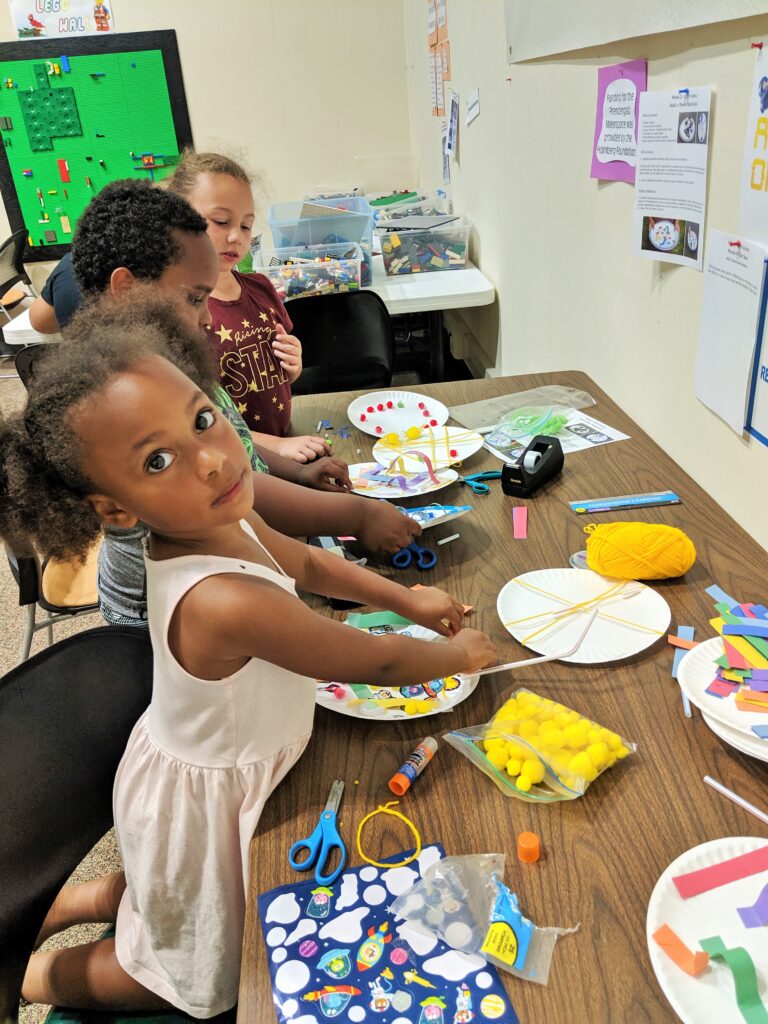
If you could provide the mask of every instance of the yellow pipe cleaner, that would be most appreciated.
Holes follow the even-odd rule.
[[[406,866],[418,857],[422,848],[422,841],[419,831],[412,821],[400,812],[391,809],[399,804],[399,801],[391,801],[384,805],[380,805],[361,820],[358,826],[356,838],[357,853],[362,860],[375,867],[382,868],[393,868]],[[361,836],[364,825],[374,816],[379,813],[390,814],[403,820],[414,835],[416,842],[416,850],[411,856],[399,863],[381,863],[367,857],[363,852],[361,846]]]

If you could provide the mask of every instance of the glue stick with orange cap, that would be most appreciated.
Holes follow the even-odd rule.
[[[387,783],[389,788],[396,796],[403,796],[417,777],[431,760],[438,747],[437,741],[432,737],[425,737],[411,753],[404,763]]]

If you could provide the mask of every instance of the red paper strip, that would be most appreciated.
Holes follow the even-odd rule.
[[[513,525],[513,535],[514,539],[527,539],[527,514],[528,510],[526,506],[515,506],[512,511]]]
[[[701,869],[678,876],[672,879],[681,897],[686,899],[724,885],[768,870],[768,845],[755,850]]]

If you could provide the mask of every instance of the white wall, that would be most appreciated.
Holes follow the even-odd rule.
[[[643,261],[629,252],[633,187],[620,183],[599,184],[589,177],[594,126],[598,67],[627,59],[648,58],[648,89],[669,89],[689,85],[712,85],[715,94],[710,151],[708,226],[734,232],[738,225],[739,177],[755,54],[749,42],[768,37],[768,17],[763,16],[646,38],[514,66],[506,65],[503,0],[448,0],[448,22],[454,83],[462,98],[459,157],[451,169],[454,206],[474,222],[474,259],[498,288],[498,308],[466,311],[466,319],[488,355],[487,363],[506,374],[569,369],[584,369],[703,487],[764,546],[768,546],[768,450],[756,442],[745,443],[693,397],[693,375],[703,275],[686,268]],[[441,181],[439,120],[430,116],[423,5],[404,0],[412,128],[424,184],[437,185]],[[462,123],[466,96],[479,86],[482,113],[469,128]],[[669,484],[661,479],[643,482],[641,489]]]
[[[315,185],[353,182],[358,169],[355,157],[369,158],[409,152],[408,98],[404,65],[403,12],[400,3],[375,0],[334,0],[330,5],[308,0],[229,0],[226,4],[204,0],[117,0],[113,11],[119,32],[176,29],[187,100],[196,148],[224,150],[266,177],[266,192],[261,198],[264,227],[268,202],[297,199]],[[0,1],[0,41],[16,40],[8,4]],[[0,238],[9,233],[4,209],[0,213]]]

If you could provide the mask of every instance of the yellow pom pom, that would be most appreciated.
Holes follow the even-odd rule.
[[[506,771],[511,776],[517,776],[520,774],[522,765],[519,758],[510,758],[506,764]]]
[[[519,735],[525,739],[529,738],[537,734],[538,730],[537,724],[529,719],[520,723],[519,729]]]
[[[394,446],[399,444],[400,439],[398,434],[394,432],[389,432],[391,433],[386,434],[383,439],[385,443],[389,444]]]
[[[421,436],[422,432],[421,428],[416,426],[408,427],[405,433],[407,438],[411,440],[416,440]]]
[[[486,758],[491,765],[498,770],[504,769],[508,760],[508,756],[505,748],[503,747],[495,747],[486,752]]]
[[[543,764],[537,759],[531,758],[524,761],[521,771],[521,774],[527,777],[534,784],[541,782],[544,777],[544,769]]]
[[[491,737],[493,738],[488,738],[483,741],[483,746],[486,752],[489,752],[495,748],[506,749],[506,742],[503,738],[497,737]]]
[[[546,746],[557,749],[564,746],[564,734],[562,730],[555,727],[551,729],[549,729],[543,737],[543,740]]]
[[[518,789],[524,792],[529,792],[532,787],[532,783],[531,779],[527,776],[521,775],[516,779],[516,785]]]
[[[667,525],[638,522],[619,522],[599,525],[591,524],[584,529],[588,536],[586,547],[588,567],[601,574],[620,579],[662,579],[681,576],[692,567],[696,559],[695,547],[690,539],[683,531]]]
[[[609,757],[609,750],[607,745],[603,742],[598,742],[587,747],[586,753],[592,763],[598,770],[606,765]]]
[[[618,759],[622,759],[626,757],[629,753],[629,749],[622,744],[615,751],[616,756]]]
[[[570,761],[568,767],[569,771],[574,775],[580,777],[589,782],[593,781],[597,775],[597,771],[585,751],[574,756]]]

